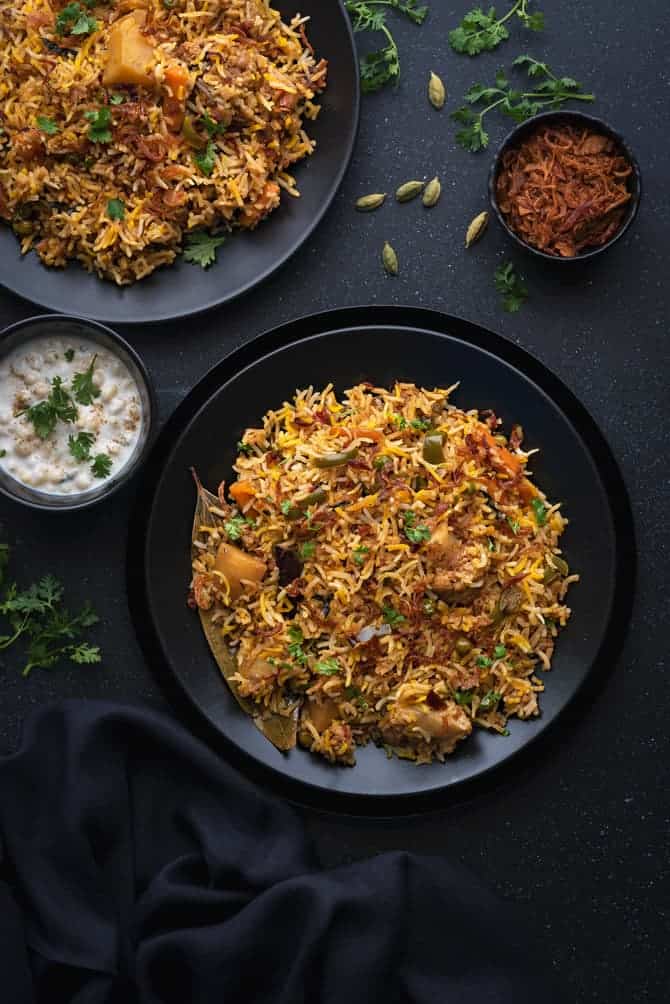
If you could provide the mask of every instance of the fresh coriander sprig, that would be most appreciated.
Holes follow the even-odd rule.
[[[84,117],[89,122],[88,139],[94,143],[109,143],[112,139],[111,125],[112,121],[111,111],[108,107],[104,106],[97,109],[84,112]]]
[[[90,460],[90,453],[95,437],[92,433],[81,431],[76,437],[71,435],[68,438],[68,446],[70,454],[77,460],[84,462]]]
[[[466,104],[452,113],[452,118],[463,127],[456,133],[456,140],[464,149],[475,152],[485,149],[489,142],[489,135],[483,125],[484,117],[496,108],[516,121],[520,123],[544,110],[550,110],[561,106],[569,100],[592,102],[595,95],[583,92],[581,84],[569,77],[557,77],[547,64],[527,55],[521,55],[514,60],[513,66],[525,68],[530,78],[537,79],[533,90],[523,91],[513,89],[503,70],[499,71],[495,79],[495,86],[487,86],[478,83],[472,86],[465,95]],[[471,106],[484,104],[483,108],[478,112]]]
[[[506,262],[497,267],[495,273],[495,288],[503,297],[502,301],[504,310],[510,313],[518,312],[528,296],[528,290],[525,284],[516,271],[512,262]],[[515,521],[511,521],[510,526],[515,533],[519,530],[519,524]]]
[[[24,590],[20,590],[15,582],[7,586],[0,604],[0,615],[5,618],[9,626],[9,633],[0,635],[0,651],[5,651],[23,637],[27,642],[26,661],[22,671],[25,677],[35,668],[50,668],[65,658],[80,664],[92,664],[101,662],[100,648],[81,640],[83,632],[98,622],[98,618],[90,606],[86,605],[78,614],[72,615],[62,606],[63,588],[60,582],[49,574]],[[0,545],[0,573],[4,573],[9,557],[8,545]]]
[[[199,265],[203,268],[207,268],[216,261],[217,250],[226,240],[226,236],[213,236],[204,231],[196,231],[187,235],[183,255],[184,260],[190,263]]]
[[[41,439],[47,439],[54,430],[59,420],[68,423],[74,422],[78,415],[77,409],[68,390],[63,386],[61,378],[57,376],[51,380],[51,389],[48,398],[29,407],[23,412],[32,424],[36,435]]]
[[[72,380],[72,387],[74,396],[77,402],[82,405],[88,405],[92,404],[94,399],[101,395],[100,388],[93,382],[93,376],[97,355],[94,355],[88,368],[83,372],[74,374]]]
[[[97,20],[85,11],[78,2],[71,2],[66,5],[56,17],[55,26],[55,32],[59,35],[86,35],[91,34],[97,30],[98,26]]]
[[[410,542],[414,544],[419,544],[430,539],[430,529],[424,524],[416,525],[417,514],[411,510],[407,510],[404,514],[403,521],[404,524],[403,529],[405,535]]]
[[[100,479],[108,477],[111,471],[112,461],[108,454],[100,453],[95,455],[91,464],[91,471],[95,477]]]
[[[385,36],[386,44],[381,48],[365,55],[361,60],[361,87],[364,93],[376,92],[389,83],[398,81],[401,69],[398,46],[387,24],[385,8],[395,9],[418,25],[422,24],[428,13],[429,7],[414,0],[349,0],[345,0],[345,6],[351,17],[354,32],[380,32]]]
[[[485,51],[492,51],[511,36],[506,23],[516,14],[526,29],[540,32],[544,27],[544,15],[539,11],[529,12],[530,0],[515,0],[509,10],[498,19],[495,7],[491,7],[485,12],[481,7],[477,7],[467,13],[458,27],[449,33],[449,40],[452,47],[458,53],[473,56]]]

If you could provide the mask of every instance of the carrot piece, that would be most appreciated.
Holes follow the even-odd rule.
[[[234,483],[230,486],[229,493],[236,503],[242,508],[250,502],[254,498],[256,493],[253,484],[248,481],[241,480]]]

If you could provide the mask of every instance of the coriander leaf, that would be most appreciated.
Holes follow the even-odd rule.
[[[291,658],[301,666],[305,666],[307,662],[307,656],[304,651],[302,646],[304,641],[303,633],[299,627],[292,625],[288,630],[289,640],[288,651]]]
[[[78,415],[76,407],[69,392],[63,387],[61,378],[57,376],[52,379],[52,387],[48,401],[49,401],[59,419],[67,423],[75,421]]]
[[[366,546],[357,546],[352,553],[352,558],[355,564],[359,566],[363,566],[365,559],[365,555],[369,554],[369,548]]]
[[[112,105],[120,105],[124,103],[127,97],[122,93],[117,92],[110,95],[109,100]]]
[[[94,435],[85,431],[81,431],[76,437],[71,435],[68,438],[68,447],[71,454],[76,460],[83,461],[88,461],[90,458],[90,453],[91,447],[95,439]]]
[[[247,455],[247,456],[252,454],[253,450],[250,444],[247,444],[242,441],[238,441],[237,448],[238,452]]]
[[[194,264],[199,264],[202,268],[207,268],[216,261],[216,251],[226,240],[226,236],[213,236],[204,231],[196,231],[187,235],[183,257],[185,261]]]
[[[72,647],[67,653],[71,661],[80,664],[91,664],[100,663],[102,658],[99,646],[92,646],[87,643],[83,643]]]
[[[124,219],[125,213],[125,204],[120,199],[114,198],[107,201],[107,214],[110,219],[114,221],[120,221]]]
[[[212,140],[210,138],[204,151],[196,152],[193,153],[193,159],[196,165],[203,174],[208,177],[212,174],[216,163],[217,155],[217,150]]]
[[[317,674],[326,676],[335,675],[341,672],[341,668],[337,660],[332,658],[329,658],[316,663],[314,670]]]
[[[541,527],[546,524],[547,514],[547,509],[540,499],[534,498],[531,502],[531,507],[532,507],[537,525]]]
[[[281,504],[280,508],[283,515],[288,515],[292,508],[292,503],[288,500],[284,500]]]
[[[247,521],[244,516],[235,516],[224,523],[224,529],[230,540],[233,541],[237,540],[241,537],[242,530]]]
[[[48,400],[44,400],[32,406],[25,411],[25,415],[33,425],[34,431],[39,438],[44,440],[48,438],[55,428],[57,423],[58,417]]]
[[[471,704],[474,694],[474,690],[457,690],[454,694],[454,698],[457,704],[462,706]]]
[[[60,35],[69,34],[72,27],[79,18],[82,12],[80,4],[76,2],[71,2],[66,5],[59,13],[56,18],[55,25],[55,32]]]
[[[426,431],[430,429],[431,425],[430,421],[418,419],[414,419],[409,423],[411,428],[418,431]]]
[[[111,471],[112,461],[110,457],[107,454],[101,453],[95,456],[91,465],[91,470],[95,477],[100,478],[108,477]]]
[[[422,24],[428,13],[428,6],[413,0],[349,0],[345,0],[345,6],[351,17],[354,32],[380,32],[385,36],[386,44],[377,50],[366,54],[360,61],[361,88],[364,93],[374,93],[389,83],[396,82],[400,75],[400,61],[398,48],[394,38],[387,24],[385,8],[393,9],[418,25]]]
[[[227,127],[224,123],[215,121],[206,112],[201,118],[204,127],[210,137],[214,137],[226,131]]]
[[[301,543],[298,549],[299,557],[304,561],[313,557],[316,549],[316,543],[313,541],[308,541]]]
[[[525,27],[539,32],[544,26],[544,18],[540,12],[529,13],[528,10],[531,0],[515,0],[505,14],[498,18],[495,7],[490,7],[487,12],[478,6],[466,14],[458,27],[449,33],[449,40],[452,47],[458,53],[473,56],[496,48],[511,36],[506,24],[515,14]]]
[[[416,526],[416,513],[408,509],[404,514],[403,520],[404,524],[403,530],[405,535],[410,542],[414,544],[419,544],[430,539],[431,534],[429,528],[425,525]]]
[[[48,135],[53,135],[58,134],[59,128],[55,121],[45,116],[38,115],[36,118],[36,122],[37,126],[40,130]]]
[[[503,645],[497,645],[494,649],[494,656],[496,659],[500,659],[504,658],[507,653],[507,648]]]
[[[79,373],[75,373],[72,379],[72,386],[75,398],[78,403],[82,405],[88,405],[92,404],[94,399],[100,396],[101,390],[93,381],[93,374],[97,355],[94,355],[90,364],[86,371]]]
[[[391,463],[391,457],[384,455],[375,457],[373,463],[373,467],[377,470],[381,470],[385,467]]]
[[[518,275],[512,263],[508,262],[497,267],[494,276],[495,288],[502,296],[503,307],[507,312],[514,313],[518,312],[528,296],[528,290],[522,279]]]
[[[492,662],[488,657],[484,656],[479,656],[476,661],[476,665],[480,668],[487,668],[491,666]]]
[[[514,520],[507,516],[507,521],[512,531],[516,535],[520,528],[520,523],[516,520]]]
[[[112,121],[111,116],[111,110],[107,107],[101,107],[97,110],[85,111],[84,116],[89,123],[88,138],[91,142],[98,143],[109,143],[112,139],[112,135],[110,127]]]
[[[98,26],[97,20],[89,14],[82,12],[73,26],[70,30],[70,35],[86,35],[91,34],[97,30]]]
[[[484,710],[488,710],[494,707],[500,700],[502,695],[490,689],[481,700],[479,707]]]
[[[393,627],[397,626],[405,622],[406,617],[390,606],[383,606],[382,611],[384,622]]]
[[[64,356],[67,361],[70,362],[74,359],[75,352],[74,349],[70,348],[65,351]]]

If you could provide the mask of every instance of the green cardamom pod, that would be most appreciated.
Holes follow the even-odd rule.
[[[427,184],[424,190],[422,199],[423,205],[427,208],[431,208],[437,204],[441,195],[441,184],[438,177],[435,177]]]
[[[382,260],[384,268],[387,274],[393,276],[397,276],[399,271],[399,266],[398,257],[392,246],[387,242],[385,242],[382,253]]]
[[[489,217],[489,213],[485,211],[476,216],[472,221],[467,229],[465,243],[467,249],[478,240],[484,232],[487,226]]]
[[[406,202],[412,200],[422,192],[424,187],[424,183],[417,180],[411,180],[399,186],[395,194],[398,202]]]
[[[429,100],[433,107],[439,110],[443,108],[446,100],[446,89],[440,77],[431,71],[428,88],[428,94]]]
[[[386,193],[374,193],[360,198],[356,201],[355,206],[358,211],[365,212],[373,211],[381,206],[384,202],[386,197]]]

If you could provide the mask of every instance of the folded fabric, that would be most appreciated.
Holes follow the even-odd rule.
[[[261,793],[208,748],[167,717],[143,708],[90,701],[68,701],[41,709],[27,720],[19,752],[0,760],[0,973],[0,1000],[5,1004],[313,1004],[374,1004],[453,1002],[460,1004],[522,1004],[553,999],[524,945],[524,932],[513,909],[495,899],[468,874],[440,859],[395,852],[334,870],[320,870],[294,811]]]

